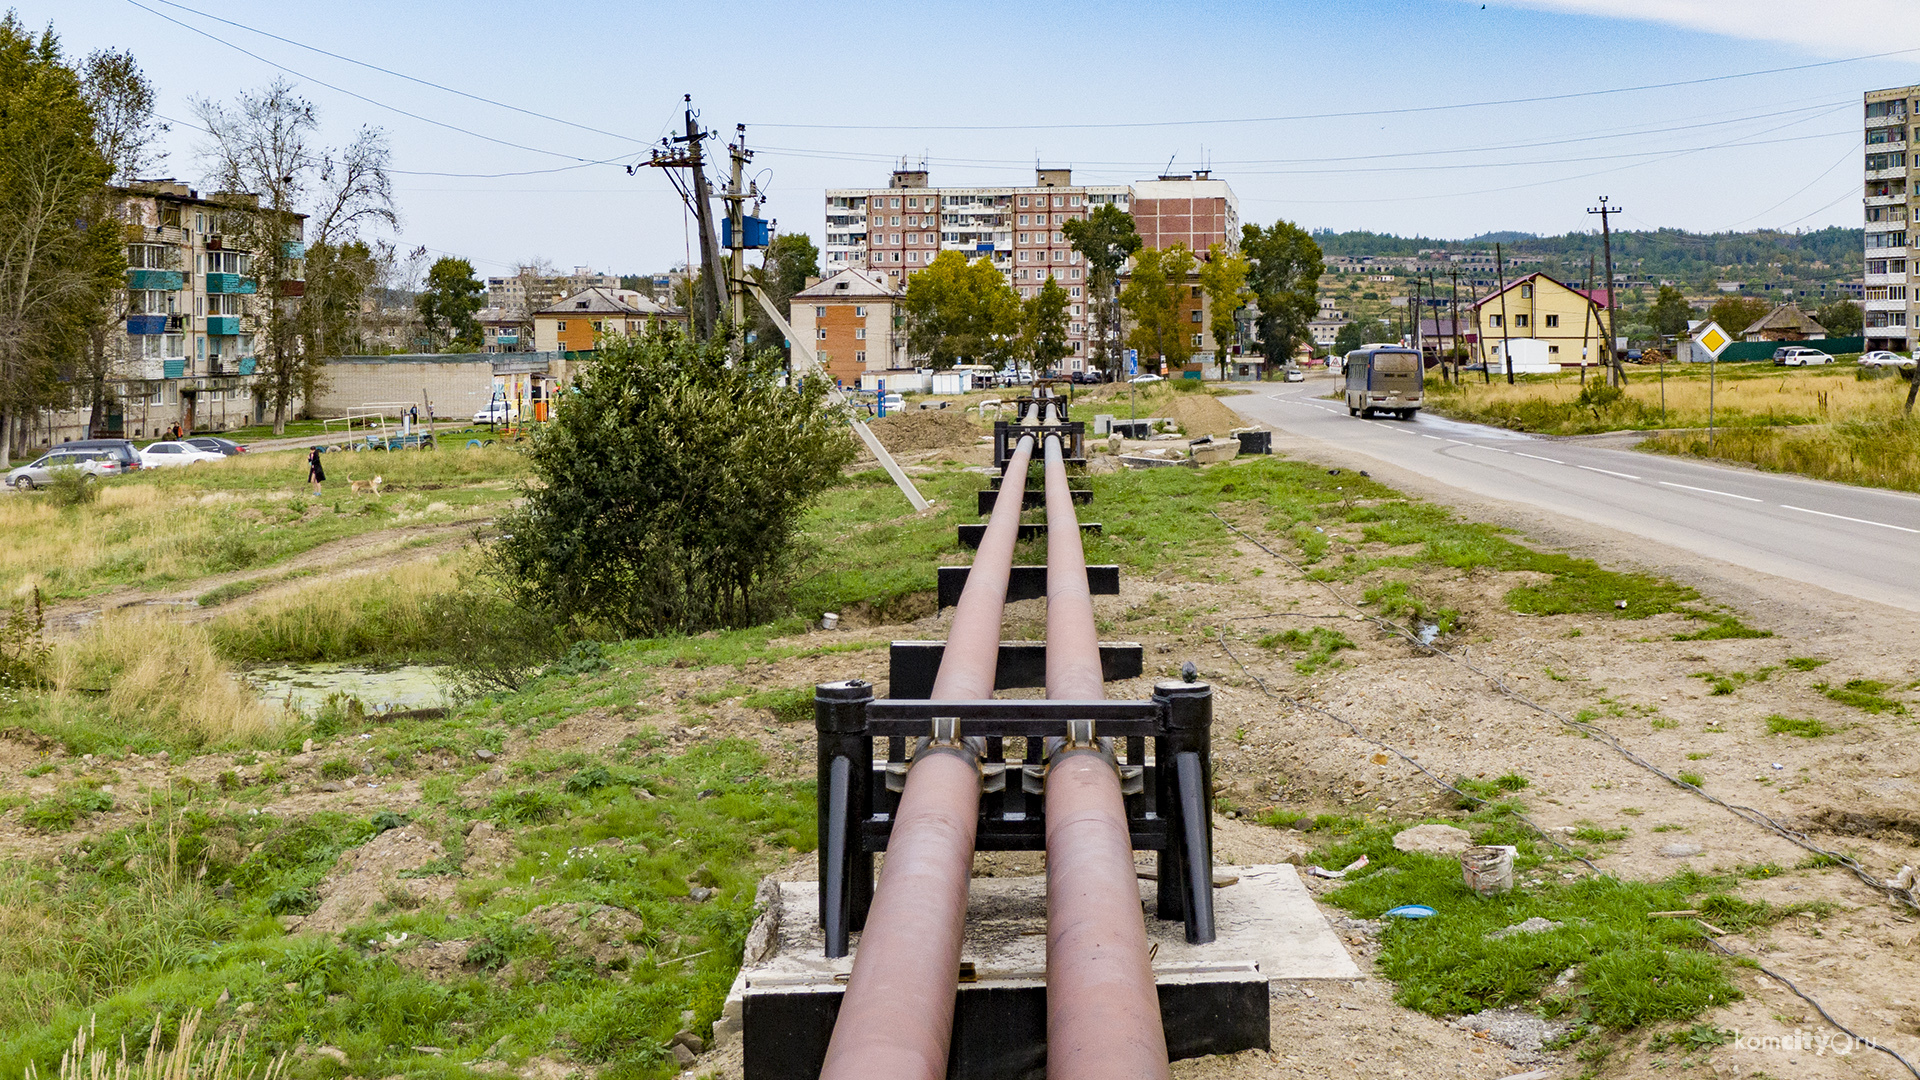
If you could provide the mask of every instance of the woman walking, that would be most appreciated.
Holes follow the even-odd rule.
[[[320,457],[321,449],[316,446],[309,451],[308,462],[309,468],[308,481],[313,484],[313,494],[318,497],[322,492],[322,484],[325,478],[323,465]]]

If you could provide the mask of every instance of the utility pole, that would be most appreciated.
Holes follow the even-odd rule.
[[[698,221],[702,251],[700,291],[694,299],[693,321],[696,334],[703,338],[711,337],[720,323],[720,289],[731,285],[721,262],[711,206],[712,193],[705,176],[702,144],[711,134],[700,129],[697,115],[690,105],[690,95],[685,95],[685,134],[661,139],[663,145],[654,149],[646,165],[667,170],[688,169],[691,181],[683,185],[670,170],[668,174],[684,201],[690,203]]]
[[[1580,381],[1584,390],[1586,380],[1585,369],[1588,356],[1591,352],[1588,342],[1593,320],[1592,315],[1593,300],[1590,294],[1594,272],[1593,258],[1590,254],[1589,273],[1585,282],[1585,291],[1588,302],[1584,307],[1583,328],[1583,352],[1580,368]]]
[[[1458,273],[1457,268],[1450,268],[1451,290],[1449,304],[1450,308],[1451,326],[1450,351],[1454,352],[1453,381],[1456,386],[1461,382],[1458,350],[1460,346],[1457,295]],[[1443,362],[1443,378],[1446,369]]]
[[[1507,292],[1501,244],[1496,242],[1496,287],[1500,299],[1501,317],[1503,366],[1505,370],[1507,384],[1512,385],[1516,382],[1510,350],[1509,320],[1507,312],[1506,297]]]
[[[1483,384],[1490,384],[1490,375],[1484,343],[1482,339],[1484,327],[1479,309],[1477,293],[1477,287],[1470,275],[1469,279],[1470,293],[1470,307],[1474,313],[1473,327],[1476,335],[1476,344],[1481,348],[1481,368],[1483,376]]]
[[[736,333],[741,335],[736,347],[743,350],[746,313],[746,295],[744,284],[746,277],[745,253],[746,247],[744,201],[746,197],[742,187],[744,165],[753,157],[745,146],[745,124],[736,124],[736,140],[730,145],[731,169],[729,189],[725,196],[730,232],[730,273],[728,279],[733,321]]]
[[[1627,380],[1618,354],[1616,330],[1614,319],[1614,276],[1610,245],[1610,215],[1622,212],[1621,207],[1609,206],[1608,196],[1599,196],[1600,207],[1587,209],[1589,214],[1598,214],[1602,217],[1603,241],[1606,275],[1606,322],[1607,348],[1610,359],[1609,372],[1610,385],[1623,386]]]

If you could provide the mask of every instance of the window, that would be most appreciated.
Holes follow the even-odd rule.
[[[935,234],[931,233],[927,233],[924,237],[924,243],[928,245],[934,245],[936,242]]]
[[[1028,262],[1029,252],[1023,250],[1017,253],[1017,258],[1019,262]]]
[[[917,263],[919,260],[919,252],[916,250],[907,253],[907,263]]]
[[[1070,313],[1075,316],[1078,316],[1082,314],[1082,304],[1071,304],[1071,309]]]
[[[1069,197],[1069,205],[1072,207],[1080,207],[1082,204],[1082,198],[1076,195]]]
[[[916,208],[918,205],[918,200],[914,197],[909,197],[906,201],[906,206],[909,208]]]
[[[1870,275],[1883,274],[1888,273],[1888,260],[1882,259],[1877,260],[1868,260],[1865,272]]]
[[[1071,280],[1078,280],[1081,278],[1082,272],[1080,268],[1076,267],[1070,270],[1069,275]],[[1078,295],[1078,290],[1076,289],[1073,295]]]
[[[1029,215],[1018,215],[1018,225],[1023,226],[1027,226],[1029,223]]]
[[[1018,200],[1018,205],[1023,208],[1030,206],[1029,197],[1025,196],[1020,196]],[[1022,223],[1026,220],[1023,218]]]
[[[1488,317],[1489,325],[1493,327],[1502,327],[1502,317],[1498,314],[1490,314]]]
[[[1056,195],[1052,199],[1052,205],[1057,208],[1064,206],[1064,197]]]
[[[1560,351],[1560,347],[1557,345],[1549,345],[1549,353],[1557,353]]]
[[[900,208],[901,204],[899,197],[894,197],[889,200],[890,208],[896,209]],[[897,218],[895,222],[897,225]]]
[[[864,350],[856,351],[856,363],[864,364],[866,360],[866,354]]]
[[[1195,323],[1200,323],[1202,320],[1202,311],[1195,309],[1190,312],[1190,322]]]
[[[1529,324],[1529,316],[1525,314],[1516,314],[1514,317],[1514,324],[1515,328],[1526,328]]]
[[[1071,297],[1076,298],[1080,298],[1082,295],[1082,288],[1079,286],[1072,286],[1069,291]]]
[[[1865,246],[1868,249],[1906,247],[1906,234],[1903,230],[1896,232],[1870,232],[1865,235]]]
[[[906,243],[909,245],[917,245],[919,241],[919,233],[908,233],[906,236]]]
[[[595,321],[591,324],[595,333],[600,333],[603,329],[603,322],[599,321]]]
[[[862,327],[860,328],[856,328],[855,337],[858,340],[864,340],[866,335],[866,329]]]
[[[1530,284],[1523,284],[1520,288],[1520,294],[1522,299],[1529,299],[1533,298],[1533,286]],[[1525,325],[1523,321],[1516,325]]]
[[[856,306],[855,311],[855,316],[864,318],[867,314],[867,310],[865,306]]]
[[[557,332],[564,333],[567,329],[567,323],[563,320],[557,322],[556,326]]]
[[[823,305],[815,306],[815,318],[825,318],[827,314],[827,308]]]
[[[817,340],[825,340],[827,337],[827,331],[824,327],[816,328],[816,336]]]
[[[1192,335],[1191,344],[1197,347],[1203,345],[1203,334],[1196,333]]]

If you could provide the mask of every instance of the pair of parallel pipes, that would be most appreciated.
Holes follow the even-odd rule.
[[[979,762],[955,741],[922,743],[913,759],[892,828],[884,870],[876,890],[821,1073],[822,1080],[945,1080],[981,789]],[[1151,967],[1118,771],[1096,743],[1051,739],[1045,786],[1048,930],[1047,975],[1047,1059],[1049,1080],[1152,1080],[1169,1076],[1167,1051]],[[931,699],[975,702],[993,697],[1003,613],[1035,436],[1023,435],[1011,457],[955,614]],[[1103,700],[1104,684],[1079,524],[1068,485],[1061,435],[1042,433],[1048,552],[1046,692],[1052,700]]]

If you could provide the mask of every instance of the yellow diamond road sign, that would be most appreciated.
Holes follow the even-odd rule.
[[[1695,339],[1712,357],[1717,358],[1731,343],[1731,338],[1714,323],[1709,323]]]

